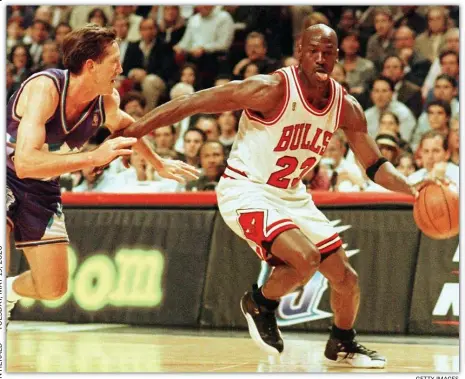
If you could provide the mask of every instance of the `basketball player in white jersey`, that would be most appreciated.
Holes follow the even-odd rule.
[[[216,113],[244,109],[240,122],[239,131],[232,149],[224,175],[217,188],[219,209],[225,221],[234,232],[247,241],[259,257],[275,267],[263,286],[245,294],[241,301],[241,308],[247,320],[252,338],[266,351],[272,354],[282,352],[284,347],[274,313],[281,297],[294,291],[308,281],[318,269],[328,279],[331,289],[331,307],[335,316],[325,355],[329,363],[354,367],[385,368],[386,358],[356,342],[353,328],[359,305],[360,291],[356,273],[349,263],[338,234],[323,214],[316,207],[300,179],[319,162],[334,132],[339,128],[344,130],[351,148],[371,179],[390,190],[416,195],[417,191],[406,180],[381,154],[368,132],[363,110],[356,100],[329,76],[338,57],[338,41],[334,30],[320,23],[305,30],[301,44],[299,66],[282,68],[271,75],[259,75],[181,97],[160,106],[126,129],[123,135],[139,137],[158,127],[172,124],[196,113]]]

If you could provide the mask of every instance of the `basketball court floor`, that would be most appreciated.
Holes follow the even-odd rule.
[[[257,348],[248,335],[247,331],[224,331],[150,328],[110,324],[73,324],[42,322],[13,322],[9,326],[7,334],[7,372],[164,372],[186,372],[232,373],[247,372],[373,372],[373,370],[328,367],[323,363],[323,352],[327,334],[284,332],[285,352],[278,358],[268,356]],[[433,337],[369,336],[359,335],[359,341],[387,356],[388,364],[386,369],[374,370],[377,373],[387,372],[450,373],[459,371],[459,338]]]

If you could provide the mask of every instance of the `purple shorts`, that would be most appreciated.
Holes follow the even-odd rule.
[[[58,181],[42,181],[34,179],[19,179],[13,170],[7,167],[6,190],[6,200],[7,222],[14,230],[14,235],[17,248],[22,248],[55,243],[68,243],[69,241],[65,225],[65,221],[62,209],[61,194]]]

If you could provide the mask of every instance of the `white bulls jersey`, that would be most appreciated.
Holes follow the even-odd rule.
[[[344,94],[344,88],[331,78],[330,83],[330,98],[327,105],[324,109],[318,110],[306,101],[303,95],[302,86],[297,75],[297,66],[281,68],[277,72],[285,78],[286,91],[284,105],[279,114],[274,120],[264,120],[250,110],[244,110],[240,120],[238,133],[228,160],[228,165],[223,176],[244,180],[244,176],[257,183],[266,183],[275,187],[292,191],[303,185],[301,179],[313,167],[319,162],[325,151],[333,134],[338,129]]]

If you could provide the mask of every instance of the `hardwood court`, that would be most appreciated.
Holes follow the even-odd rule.
[[[58,323],[11,322],[7,336],[7,372],[215,372],[219,373],[242,372],[420,372],[459,372],[459,338],[441,338],[360,336],[359,341],[383,353],[388,359],[387,369],[376,370],[341,368],[334,368],[324,365],[322,356],[327,336],[322,334],[284,332],[286,350],[279,359],[269,357],[256,348],[245,331],[232,332],[197,331],[131,327],[124,325],[70,325]]]

